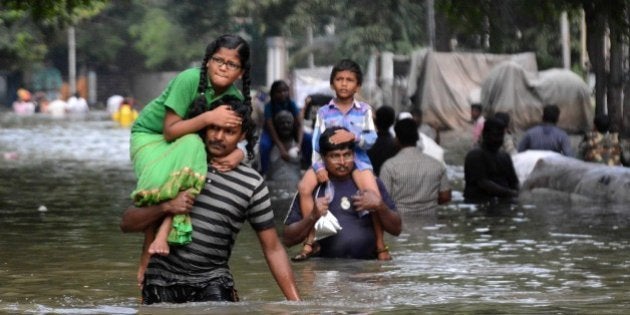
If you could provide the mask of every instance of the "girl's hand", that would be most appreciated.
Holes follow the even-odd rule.
[[[240,126],[242,122],[241,117],[236,114],[228,105],[220,105],[214,109],[203,114],[205,119],[206,125],[214,124],[223,127],[229,127]]]
[[[330,142],[333,144],[338,144],[353,141],[354,143],[355,139],[355,135],[352,133],[348,131],[341,129],[335,131],[334,135],[330,137]]]
[[[184,214],[189,213],[192,208],[194,201],[194,199],[191,194],[187,191],[181,191],[175,198],[170,200],[166,202],[166,207],[165,211],[171,214]]]
[[[328,173],[326,169],[322,168],[322,169],[317,171],[316,174],[317,179],[319,183],[324,183],[328,181],[329,180],[328,175]]]
[[[226,172],[231,170],[237,167],[244,158],[244,152],[239,149],[234,149],[231,153],[224,157],[220,158],[212,158],[211,165],[220,172]]]

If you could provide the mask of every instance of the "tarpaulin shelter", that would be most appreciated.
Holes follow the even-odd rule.
[[[292,84],[294,95],[294,100],[300,108],[304,106],[304,102],[307,96],[314,94],[334,95],[334,91],[331,90],[330,83],[330,74],[332,70],[332,66],[324,66],[326,67],[307,68],[295,69],[292,73]]]
[[[478,91],[494,67],[503,62],[510,61],[520,65],[529,72],[537,73],[537,65],[534,53],[506,54],[496,54],[452,52],[436,52],[424,49],[413,52],[411,59],[407,94],[413,105],[419,107],[423,112],[423,120],[428,123],[432,123],[443,129],[465,130],[470,124],[470,107],[471,103],[470,96],[474,91]]]
[[[504,62],[494,68],[482,85],[481,96],[481,103],[484,109],[484,115],[490,115],[499,111],[508,113],[511,118],[511,127],[515,130],[524,130],[542,121],[542,108],[547,104],[556,104],[560,110],[560,116],[557,126],[570,133],[580,133],[590,129],[593,113],[590,96],[591,92],[587,84],[576,74],[569,70],[556,68],[542,71],[536,73],[528,71],[518,64],[513,62]]]

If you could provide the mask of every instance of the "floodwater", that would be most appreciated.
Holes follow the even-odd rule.
[[[407,314],[417,313],[448,314],[488,313],[499,314],[618,314],[630,311],[630,211],[626,205],[575,203],[561,203],[549,198],[516,205],[505,205],[483,210],[461,202],[462,165],[449,165],[449,172],[456,188],[455,201],[432,218],[406,216],[402,236],[387,238],[394,260],[390,262],[314,259],[292,264],[304,302],[285,302],[269,272],[254,234],[248,225],[239,235],[231,262],[242,303],[201,303],[139,307],[139,292],[133,282],[143,236],[139,234],[122,234],[118,227],[121,213],[129,203],[128,195],[135,185],[128,155],[128,130],[118,128],[101,112],[93,112],[87,117],[50,118],[45,116],[17,117],[10,113],[0,113],[0,313],[41,314],[205,314],[210,312],[233,314],[376,314],[380,313]],[[279,229],[289,200],[290,191],[274,189],[274,204]],[[289,254],[297,253],[299,247],[289,248]]]

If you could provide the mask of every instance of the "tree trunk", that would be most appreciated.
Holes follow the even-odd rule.
[[[626,80],[624,83],[624,93],[622,122],[622,126],[620,134],[622,138],[630,139],[630,81]]]
[[[623,94],[622,121],[620,133],[621,137],[625,139],[630,139],[630,80],[626,79],[630,76],[630,70],[627,63],[623,70],[625,73],[625,78],[626,78],[623,82]],[[629,37],[624,35],[625,42],[623,45],[624,48],[622,50],[626,56],[623,56],[627,61],[630,57],[630,49],[628,48],[629,42]]]
[[[606,77],[604,43],[604,39],[606,23],[606,18],[601,9],[596,4],[590,3],[583,4],[587,31],[587,49],[592,72],[594,72],[596,81],[595,86],[595,114],[605,114],[605,109],[604,107],[606,99]]]
[[[443,12],[439,10],[435,10],[435,43],[434,50],[442,52],[448,52],[452,51],[451,43],[451,39],[453,35],[451,28],[446,16]]]
[[[611,123],[610,130],[618,133],[621,129],[622,123],[622,96],[623,74],[623,54],[622,50],[623,44],[622,39],[623,39],[621,31],[617,23],[610,23],[610,40],[611,44],[610,49],[610,70],[607,87],[607,110]]]

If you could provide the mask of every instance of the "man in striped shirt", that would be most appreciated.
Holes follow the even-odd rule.
[[[238,301],[232,275],[228,263],[236,237],[245,221],[248,221],[258,236],[264,255],[272,273],[282,292],[288,300],[300,300],[286,251],[279,240],[275,225],[268,189],[263,179],[254,169],[242,164],[227,172],[219,172],[209,164],[205,187],[194,200],[187,192],[181,192],[175,199],[152,206],[137,208],[132,206],[125,211],[120,225],[123,232],[141,232],[160,223],[166,215],[189,213],[192,221],[193,228],[192,243],[182,246],[172,247],[168,256],[153,255],[145,273],[142,289],[143,304],[164,303],[178,303],[208,301]],[[238,142],[247,136],[251,142],[255,124],[250,116],[251,110],[248,106],[239,103],[232,105],[232,109],[244,119],[241,126],[211,124],[207,127],[203,136],[209,156],[216,157],[226,156],[236,149]]]
[[[394,200],[400,213],[410,213],[428,215],[434,215],[438,204],[443,204],[451,201],[451,190],[444,164],[432,157],[424,153],[415,145],[418,139],[417,126],[414,120],[410,118],[406,118],[397,122],[394,128],[396,135],[396,140],[401,148],[398,154],[384,162],[381,170],[380,178]]]

